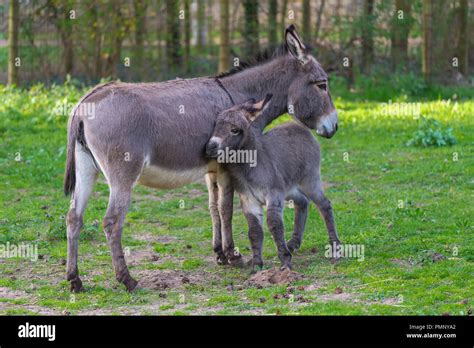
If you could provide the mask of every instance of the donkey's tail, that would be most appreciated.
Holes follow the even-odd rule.
[[[98,85],[89,91],[81,98],[72,111],[68,123],[68,136],[67,153],[66,166],[64,180],[64,192],[66,196],[74,192],[76,181],[76,166],[75,155],[76,141],[86,146],[85,142],[84,127],[83,121],[77,117],[77,111],[80,106],[89,96],[106,86],[112,85],[116,81],[111,81]]]
[[[74,192],[75,185],[76,181],[75,158],[75,153],[76,141],[78,137],[79,127],[78,117],[74,117],[74,112],[70,117],[68,125],[68,137],[67,152],[66,167],[64,179],[64,192],[66,196]]]

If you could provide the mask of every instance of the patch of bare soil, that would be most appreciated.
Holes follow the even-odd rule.
[[[281,270],[278,268],[271,268],[273,269],[263,270],[258,272],[252,275],[244,284],[248,286],[265,287],[277,284],[289,284],[299,280],[304,279],[304,276],[296,272],[292,271],[288,269]]]
[[[34,313],[42,315],[58,315],[59,313],[58,311],[45,307],[35,305],[30,303],[22,304],[16,304],[0,301],[0,313],[4,311],[11,310],[19,310],[17,309],[27,310]],[[27,300],[31,302],[34,302],[30,295],[23,291],[15,290],[8,288],[4,287],[0,287],[0,298],[10,300]]]
[[[125,251],[125,257],[127,265],[132,266],[134,266],[142,264],[146,262],[154,262],[159,260],[160,258],[158,254],[151,250],[143,249],[142,250],[139,249],[135,250]]]
[[[138,286],[141,288],[145,288],[155,290],[176,289],[184,287],[187,284],[203,284],[215,279],[218,276],[207,272],[200,272],[188,273],[177,270],[145,270],[138,273],[139,282]]]
[[[28,296],[26,292],[12,289],[4,287],[0,287],[0,298],[7,299],[17,299],[24,298]]]
[[[350,302],[355,303],[361,301],[354,294],[350,293],[342,292],[343,293],[324,294],[317,297],[317,300],[322,301],[333,301]]]

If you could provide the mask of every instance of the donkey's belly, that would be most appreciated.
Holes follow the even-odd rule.
[[[196,181],[202,179],[207,172],[213,170],[213,166],[209,165],[189,169],[177,170],[169,169],[151,165],[149,165],[144,167],[138,181],[138,183],[149,187],[165,189],[177,188]]]

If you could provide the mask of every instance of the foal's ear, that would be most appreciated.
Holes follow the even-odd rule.
[[[285,30],[285,39],[286,45],[289,51],[300,63],[305,64],[308,60],[305,53],[306,48],[296,31],[296,27],[292,24]]]
[[[271,94],[267,94],[265,98],[258,102],[257,102],[252,105],[252,111],[249,116],[249,120],[252,122],[260,115],[266,110],[273,95],[270,93]]]

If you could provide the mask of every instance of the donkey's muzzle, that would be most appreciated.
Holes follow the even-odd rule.
[[[209,141],[206,146],[205,151],[206,157],[211,158],[217,158],[219,143],[213,141]]]
[[[316,128],[316,133],[321,136],[325,138],[331,138],[336,132],[338,128],[338,115],[336,109],[329,114],[321,117]]]

